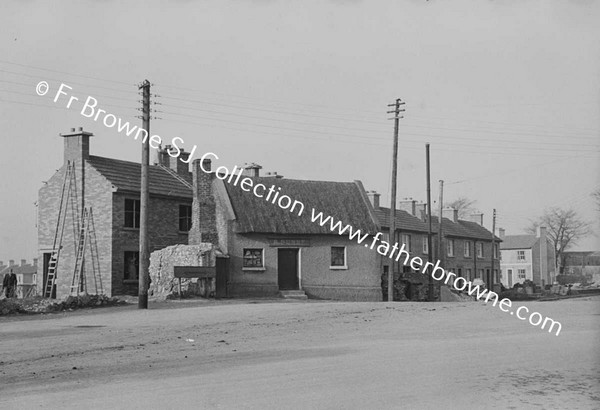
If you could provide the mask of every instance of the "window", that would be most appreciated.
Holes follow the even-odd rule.
[[[412,251],[411,250],[410,245],[410,235],[406,234],[402,234],[401,237],[402,244],[406,245],[404,249],[408,252]]]
[[[467,268],[466,271],[466,278],[467,280],[471,280],[472,279],[471,274],[471,269]]]
[[[462,277],[462,269],[460,268],[458,268],[457,272],[457,276],[460,277]]]
[[[189,205],[179,205],[179,231],[187,232],[191,229],[192,219],[192,207]]]
[[[479,273],[478,278],[483,279],[484,277],[484,269],[479,269]]]
[[[469,241],[464,241],[464,257],[468,257],[467,258],[471,256],[471,242]]]
[[[422,240],[422,253],[427,254],[429,253],[428,241],[428,237],[423,237]]]
[[[124,271],[123,280],[138,280],[139,276],[139,251],[124,251]]]
[[[264,268],[263,255],[263,248],[243,248],[243,268],[252,269],[260,269]]]
[[[448,240],[447,243],[447,256],[452,257],[454,256],[454,241],[452,240]]]
[[[525,279],[526,277],[526,270],[524,269],[518,269],[518,279]]]
[[[341,246],[331,246],[331,263],[330,268],[347,268],[346,261],[346,247]]]
[[[135,228],[140,228],[140,200],[134,199],[125,199],[125,210],[124,214],[125,218],[124,223],[124,227]]]
[[[477,242],[476,247],[477,245],[477,256],[478,258],[482,258],[484,257],[484,253],[483,244],[482,242]]]
[[[517,260],[520,261],[524,261],[526,260],[525,256],[525,252],[524,250],[520,250],[518,251],[517,252]]]
[[[493,251],[493,257],[494,259],[498,259],[498,244],[494,244]]]

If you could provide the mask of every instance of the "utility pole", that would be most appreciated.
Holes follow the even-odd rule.
[[[148,270],[149,266],[148,233],[149,188],[149,161],[150,153],[149,140],[142,141],[141,178],[140,199],[140,216],[139,239],[139,278],[138,309],[148,309],[148,298],[149,276]],[[150,84],[148,80],[144,80],[141,86],[143,97],[143,117],[143,128],[150,136]]]
[[[432,230],[431,207],[431,198],[430,175],[430,145],[428,142],[426,145],[426,171],[427,199],[427,206],[428,228],[428,256],[429,262],[433,263],[432,240]],[[434,289],[433,278],[430,272],[428,276],[428,301],[435,301],[434,293]]]
[[[493,209],[493,213],[492,234],[492,240],[491,261],[491,277],[490,281],[489,288],[493,290],[494,278],[495,255],[495,237],[496,215],[496,209]]]
[[[444,255],[445,257],[443,246],[443,187],[444,181],[439,179],[440,186],[439,191],[439,210],[438,227],[437,250],[438,248],[437,257],[439,261],[440,259],[440,263],[444,266]]]
[[[394,133],[392,165],[392,179],[391,194],[390,217],[390,226],[389,231],[390,243],[395,244],[395,232],[396,228],[395,223],[397,176],[397,162],[398,142],[399,120],[401,118],[400,113],[405,111],[404,109],[400,110],[400,106],[406,104],[397,98],[394,104],[388,104],[388,107],[394,107],[393,111],[387,111],[387,113],[394,113]],[[393,280],[394,278],[394,269],[396,264],[391,260],[391,265],[388,274],[388,289],[387,296],[388,302],[393,302],[394,286]]]

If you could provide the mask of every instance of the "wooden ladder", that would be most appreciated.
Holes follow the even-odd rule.
[[[95,292],[97,294],[103,294],[102,280],[100,272],[100,267],[98,255],[97,244],[93,219],[92,209],[83,209],[82,225],[79,235],[75,264],[70,292],[71,296],[76,296],[82,293],[88,294],[87,283],[87,279],[85,269],[85,260],[86,250],[89,246],[90,251],[91,261]]]

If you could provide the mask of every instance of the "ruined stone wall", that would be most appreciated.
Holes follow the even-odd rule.
[[[152,252],[150,256],[150,263],[149,270],[151,281],[149,291],[149,295],[153,297],[163,298],[179,296],[179,283],[178,279],[174,277],[174,266],[216,266],[216,254],[214,246],[208,242],[196,245],[174,245]],[[182,296],[195,296],[210,297],[214,296],[215,288],[215,279],[181,278]]]

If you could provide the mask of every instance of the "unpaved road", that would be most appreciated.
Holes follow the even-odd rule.
[[[563,323],[561,336],[552,335],[482,303],[367,303],[230,301],[226,302],[179,301],[153,305],[145,312],[129,306],[32,317],[0,318],[0,409],[50,408],[55,409],[125,408],[130,409],[210,408],[289,409],[371,409],[398,408],[406,409],[471,408],[600,409],[600,297],[592,297],[552,302],[529,302],[527,306]]]

